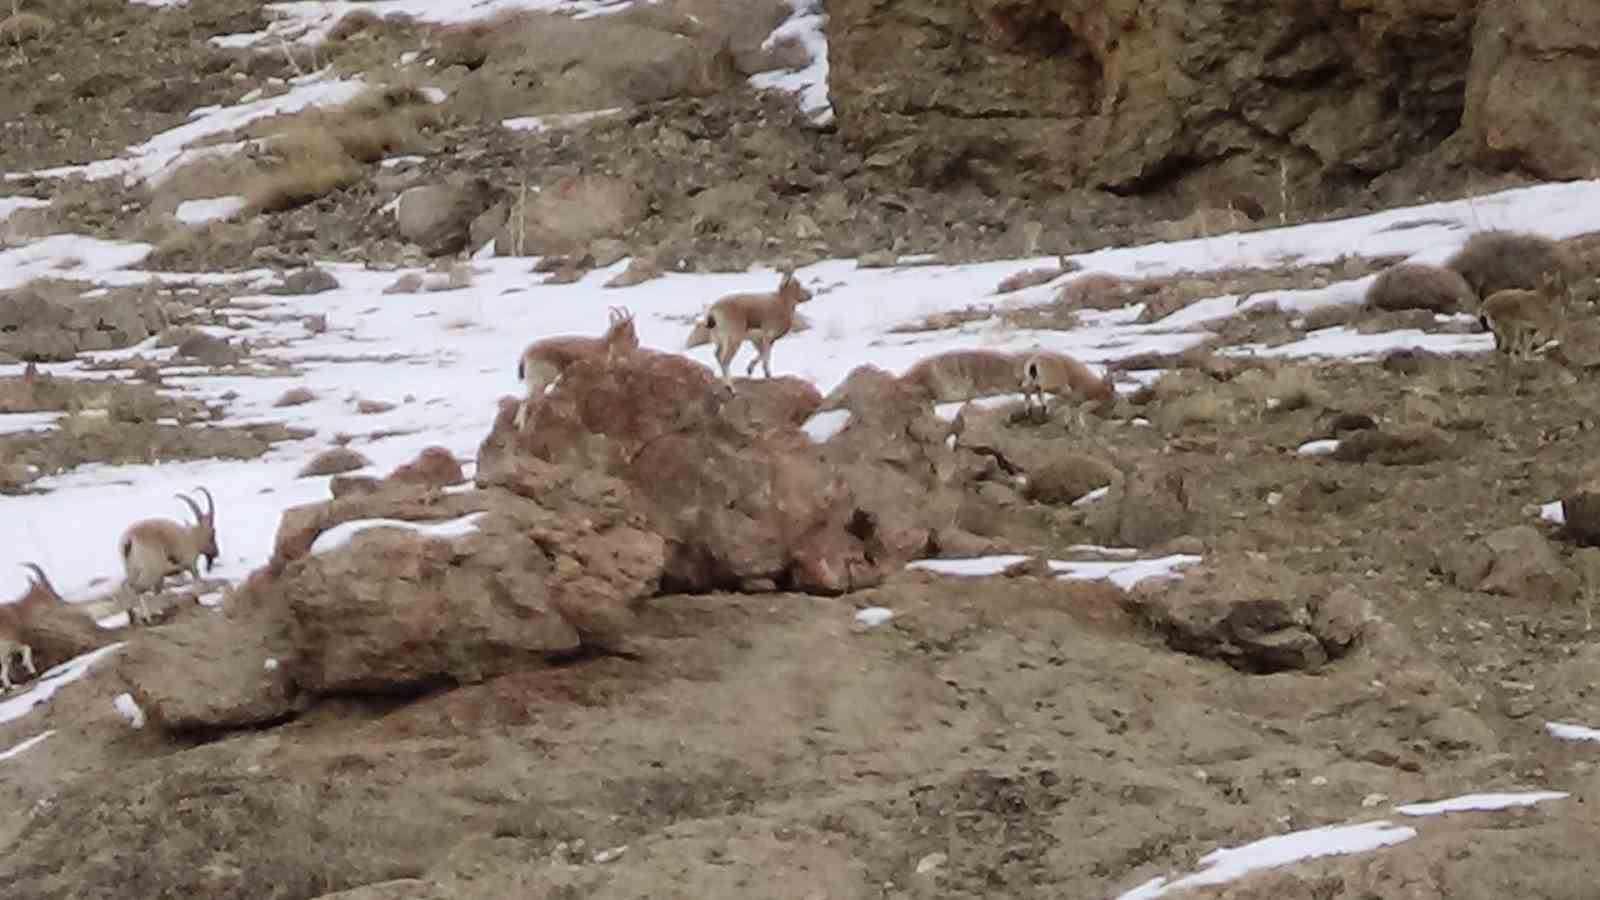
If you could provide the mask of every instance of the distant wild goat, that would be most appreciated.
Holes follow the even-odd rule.
[[[1020,360],[1013,354],[989,350],[955,350],[923,358],[899,377],[900,382],[926,395],[935,403],[955,402],[1015,393],[1021,390]]]
[[[1019,381],[1031,412],[1033,398],[1038,397],[1040,411],[1048,411],[1044,394],[1050,394],[1059,398],[1071,397],[1104,406],[1115,398],[1114,383],[1109,373],[1098,377],[1083,363],[1065,354],[1048,351],[1037,351],[1023,356],[1019,369]],[[1083,409],[1079,407],[1079,419],[1081,423]]]
[[[611,307],[609,327],[600,338],[574,335],[555,336],[535,341],[526,348],[519,359],[517,377],[526,387],[526,396],[517,413],[514,423],[519,430],[525,425],[534,401],[572,365],[580,360],[614,362],[621,357],[638,349],[639,343],[633,316],[626,308]]]
[[[1481,318],[1485,327],[1494,333],[1497,350],[1507,353],[1513,360],[1530,359],[1540,347],[1552,340],[1560,340],[1564,332],[1567,296],[1565,280],[1559,273],[1548,271],[1541,275],[1537,290],[1512,289],[1500,290],[1486,298],[1481,309]]]
[[[758,355],[747,366],[747,376],[752,375],[757,364],[762,366],[765,377],[771,378],[770,357],[773,344],[790,332],[794,325],[797,305],[812,300],[813,293],[804,288],[791,271],[785,271],[777,291],[765,293],[741,293],[724,296],[713,303],[703,321],[716,346],[716,358],[720,367],[724,384],[731,388],[730,364],[742,344],[748,339],[755,348]]]
[[[143,519],[129,526],[119,540],[118,547],[125,571],[124,588],[135,595],[143,620],[148,621],[151,617],[145,601],[146,592],[159,589],[166,577],[188,572],[197,583],[200,577],[199,559],[204,556],[208,572],[219,555],[216,536],[214,499],[204,487],[198,487],[208,503],[205,512],[189,497],[182,494],[175,495],[190,508],[197,520],[190,526],[170,519]]]

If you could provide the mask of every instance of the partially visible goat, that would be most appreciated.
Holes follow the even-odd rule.
[[[533,402],[573,364],[581,360],[614,362],[623,355],[638,349],[639,342],[633,316],[626,308],[612,307],[610,311],[610,323],[605,333],[599,338],[575,335],[563,335],[542,339],[529,345],[519,359],[517,378],[525,384],[526,394],[514,422],[519,431],[525,424]]]
[[[9,691],[13,686],[11,678],[11,663],[13,659],[20,659],[23,665],[31,675],[38,675],[37,669],[34,664],[31,647],[16,637],[5,633],[0,633],[0,689]]]
[[[124,588],[135,595],[143,620],[149,621],[150,615],[145,599],[146,593],[160,588],[166,577],[188,572],[197,583],[200,577],[199,558],[204,557],[209,572],[219,554],[216,535],[214,499],[204,487],[196,488],[208,500],[205,512],[189,497],[182,494],[175,495],[193,510],[197,522],[189,526],[170,519],[145,519],[130,525],[120,537],[118,547],[125,571]]]
[[[1102,376],[1096,376],[1088,366],[1068,355],[1049,351],[1037,351],[1023,356],[1019,371],[1021,385],[1030,409],[1033,399],[1037,396],[1041,412],[1048,412],[1043,394],[1047,393],[1063,399],[1073,397],[1096,404],[1100,408],[1106,408],[1115,399],[1115,386],[1109,372]],[[1081,425],[1084,408],[1079,406],[1078,418]]]

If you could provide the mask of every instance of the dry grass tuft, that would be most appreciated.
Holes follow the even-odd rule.
[[[1060,288],[1055,298],[1055,304],[1071,309],[1110,310],[1121,308],[1133,302],[1129,282],[1120,276],[1099,272],[1090,272],[1073,279]]]
[[[404,86],[373,89],[335,110],[313,110],[276,122],[276,132],[267,137],[269,149],[277,164],[253,178],[244,192],[252,208],[264,212],[278,212],[293,208],[355,183],[362,175],[361,165],[374,163],[394,153],[420,148],[423,129],[439,124],[438,113],[419,89]]]
[[[1243,373],[1236,380],[1259,409],[1279,413],[1305,409],[1321,408],[1328,402],[1329,392],[1321,385],[1314,368],[1298,365],[1284,365],[1272,369]]]
[[[0,44],[8,43],[19,46],[24,42],[40,39],[50,34],[55,28],[54,22],[46,17],[30,12],[16,12],[0,21]]]
[[[1388,311],[1420,309],[1438,313],[1452,313],[1474,308],[1476,298],[1472,288],[1461,274],[1453,269],[1413,263],[1403,263],[1384,270],[1371,284],[1365,298],[1366,305],[1370,308]]]
[[[1232,409],[1228,400],[1214,391],[1189,394],[1162,405],[1156,417],[1161,428],[1168,433],[1176,433],[1191,425],[1205,425],[1222,423],[1232,420]]]

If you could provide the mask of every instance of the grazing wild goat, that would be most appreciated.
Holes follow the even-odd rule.
[[[1038,351],[1023,356],[1019,369],[1019,380],[1030,412],[1033,397],[1038,397],[1041,411],[1049,412],[1043,395],[1048,393],[1059,398],[1076,397],[1083,401],[1106,405],[1115,398],[1115,387],[1109,372],[1103,376],[1097,376],[1084,363],[1064,354],[1047,351]],[[1078,409],[1078,422],[1083,423],[1083,406]]]
[[[715,342],[716,358],[721,369],[724,384],[731,389],[732,383],[729,367],[740,346],[748,339],[754,346],[758,354],[747,367],[747,376],[752,375],[757,364],[761,364],[765,377],[771,378],[770,357],[773,344],[793,329],[797,305],[809,301],[813,296],[790,271],[785,271],[777,291],[765,293],[741,293],[724,296],[713,303],[703,322]]]
[[[572,365],[580,360],[612,362],[638,348],[639,342],[632,314],[625,308],[611,307],[609,327],[600,338],[574,335],[555,336],[535,341],[523,351],[518,364],[517,377],[526,386],[526,395],[516,414],[515,425],[519,430],[525,425],[533,402]]]
[[[954,402],[1015,393],[1021,390],[1021,376],[1019,360],[1014,354],[988,350],[958,350],[938,354],[922,359],[900,376],[900,382],[929,396],[934,403]]]
[[[1507,353],[1512,360],[1531,359],[1537,349],[1552,340],[1559,340],[1564,334],[1567,293],[1564,280],[1559,273],[1548,271],[1541,275],[1537,290],[1509,289],[1497,291],[1484,301],[1481,310],[1483,325],[1494,333],[1497,350]]]
[[[146,621],[151,617],[145,601],[145,593],[160,588],[166,577],[188,571],[195,582],[199,582],[199,557],[205,557],[208,572],[219,554],[216,537],[214,499],[204,487],[196,488],[207,499],[207,509],[203,512],[191,498],[182,494],[175,495],[192,510],[197,520],[192,526],[169,519],[145,519],[130,525],[121,536],[118,546],[125,573],[124,588],[135,595],[142,618]]]

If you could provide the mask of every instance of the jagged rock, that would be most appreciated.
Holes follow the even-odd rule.
[[[30,362],[69,361],[80,351],[119,349],[141,342],[167,326],[167,317],[153,292],[139,289],[114,289],[103,295],[89,298],[79,297],[80,287],[52,282],[34,282],[0,293],[0,351]]]
[[[200,333],[195,333],[181,341],[176,348],[175,355],[180,358],[194,361],[207,366],[226,366],[239,362],[243,357],[243,352],[226,338]]]
[[[333,447],[318,454],[305,464],[298,473],[298,477],[313,477],[339,474],[356,470],[370,465],[370,460],[362,454],[346,447]]]
[[[847,427],[822,447],[813,443],[791,423],[801,414],[776,386],[775,415],[751,412],[763,402],[757,391],[744,401],[731,397],[708,368],[678,355],[642,352],[610,365],[580,361],[533,409],[528,426],[519,434],[512,429],[513,404],[506,404],[478,454],[479,482],[527,455],[620,476],[647,502],[653,528],[668,541],[665,583],[672,590],[703,590],[768,584],[829,593],[871,585],[926,548],[932,531],[953,525],[958,500],[938,479],[949,467],[943,427],[925,406],[898,411],[888,405]]]
[[[582,175],[565,178],[528,197],[525,203],[511,215],[495,243],[497,255],[530,255],[581,254],[591,242],[604,238],[620,238],[643,219],[647,211],[645,196],[637,184],[624,178],[602,175]]]
[[[1187,570],[1180,579],[1148,579],[1135,585],[1127,594],[1127,604],[1145,624],[1164,636],[1172,648],[1222,660],[1242,671],[1260,673],[1317,668],[1346,654],[1362,636],[1370,618],[1364,601],[1348,588],[1322,592],[1295,573],[1276,565],[1258,565],[1239,571],[1207,568]]]
[[[1346,172],[1379,173],[1400,167],[1443,141],[1458,126],[1476,4],[1467,0],[1387,0],[1369,15],[1330,15],[1307,29],[1298,9],[1268,0],[1208,0],[1153,8],[1137,0],[1063,4],[1029,0],[982,0],[930,10],[909,0],[843,0],[830,5],[830,94],[841,136],[864,152],[867,167],[887,168],[912,183],[940,184],[965,175],[1000,196],[1021,196],[1031,189],[1103,186],[1121,192],[1171,186],[1213,206],[1275,206],[1285,145],[1296,151],[1285,172],[1295,193],[1336,188]]]
[[[1520,166],[1542,179],[1558,180],[1591,177],[1600,163],[1600,125],[1588,100],[1600,89],[1600,68],[1594,61],[1600,53],[1600,7],[1588,3],[1487,0],[1477,12],[1461,129],[1483,161]]]

